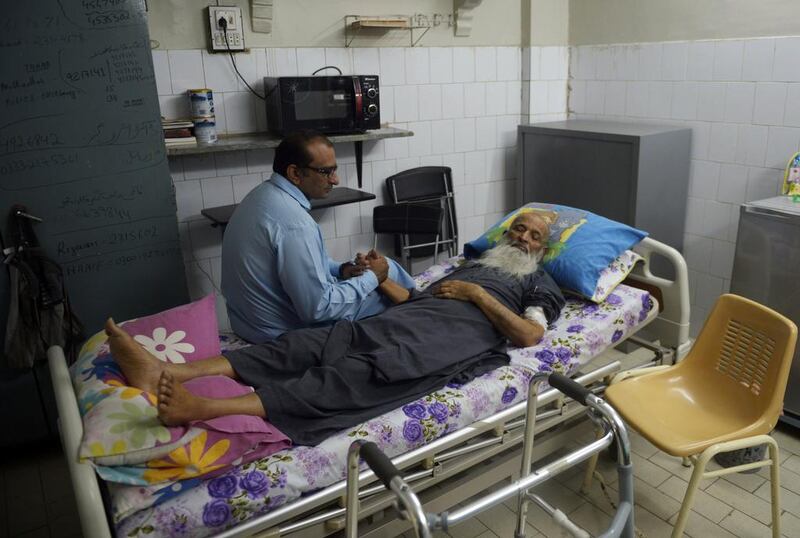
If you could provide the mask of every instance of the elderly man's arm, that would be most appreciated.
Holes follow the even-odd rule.
[[[379,292],[386,296],[393,304],[399,304],[405,302],[410,296],[410,291],[390,278],[387,278],[379,284],[378,288]],[[381,255],[373,248],[366,256],[359,253],[356,259],[358,263],[366,268],[371,269],[376,265],[384,265],[388,268],[388,263],[385,257]]]
[[[388,278],[378,285],[378,290],[390,300],[394,304],[399,304],[405,302],[410,296],[410,291],[391,279]]]
[[[484,314],[499,332],[506,336],[516,347],[528,347],[537,344],[544,337],[545,327],[536,322],[524,318],[509,309],[479,285],[457,280],[451,280],[443,283],[433,292],[436,297],[459,300],[471,302],[478,306]]]

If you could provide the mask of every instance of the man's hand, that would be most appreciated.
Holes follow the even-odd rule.
[[[363,259],[359,253],[358,261],[363,261],[365,268],[374,271],[379,283],[383,283],[388,277],[389,266],[387,259],[379,254],[375,249],[371,249]]]
[[[375,260],[384,258],[384,256],[379,253],[376,249],[370,249],[370,251],[366,254],[364,258],[367,260]]]
[[[359,253],[356,258],[356,262],[350,261],[341,264],[339,271],[340,273],[340,278],[344,280],[362,275],[367,269],[365,264],[359,262],[360,259],[363,258],[363,254]]]
[[[454,299],[469,302],[475,302],[476,298],[480,296],[484,291],[482,287],[476,284],[457,280],[449,280],[439,285],[433,292],[436,297],[448,299]]]

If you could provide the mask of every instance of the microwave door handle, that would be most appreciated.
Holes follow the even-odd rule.
[[[356,127],[360,128],[364,124],[363,115],[363,97],[361,85],[359,77],[355,76],[352,79],[353,85],[354,105],[355,119]]]

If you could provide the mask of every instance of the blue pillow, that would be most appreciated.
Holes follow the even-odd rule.
[[[509,213],[478,238],[464,245],[465,258],[474,258],[495,245],[519,214],[527,212],[536,212],[550,222],[550,236],[547,252],[543,260],[543,267],[563,289],[575,292],[585,297],[592,298],[601,272],[622,253],[645,238],[648,233],[584,210],[553,204],[529,203]]]

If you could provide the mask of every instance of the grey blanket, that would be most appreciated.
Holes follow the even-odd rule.
[[[377,316],[354,322],[341,321],[332,326],[291,331],[272,342],[226,353],[227,358],[242,381],[256,388],[271,422],[298,444],[315,445],[339,430],[353,426],[439,389],[451,381],[464,382],[507,363],[506,340],[473,303],[434,297],[429,289]],[[557,318],[565,301],[552,277],[541,271],[518,280],[494,269],[470,263],[444,278],[478,283],[513,312],[522,313],[527,306],[542,306],[549,323]]]

